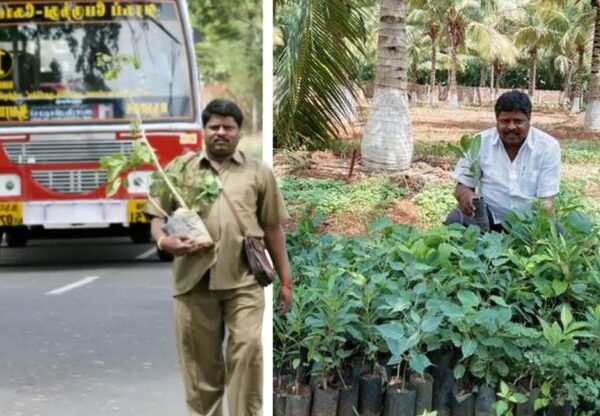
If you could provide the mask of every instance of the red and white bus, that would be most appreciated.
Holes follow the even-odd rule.
[[[10,1],[0,4],[0,227],[9,246],[23,246],[32,237],[65,234],[63,230],[79,230],[77,234],[89,233],[108,235],[130,235],[135,243],[149,241],[148,225],[141,210],[148,190],[150,169],[128,174],[128,187],[109,199],[105,198],[106,172],[99,168],[99,159],[106,155],[131,152],[131,122],[140,113],[150,142],[164,166],[175,156],[201,147],[201,126],[199,106],[199,85],[193,48],[193,38],[186,4],[184,0],[54,1],[40,0]],[[98,55],[134,58],[140,68],[123,64],[116,79],[107,79],[104,68],[98,66]]]

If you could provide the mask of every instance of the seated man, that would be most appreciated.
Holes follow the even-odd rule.
[[[451,212],[444,224],[461,223],[466,226],[473,224],[475,188],[479,187],[479,194],[487,204],[489,222],[492,230],[500,231],[507,214],[511,210],[531,210],[534,198],[541,198],[541,207],[552,214],[554,209],[554,197],[559,193],[560,177],[560,147],[558,141],[549,135],[534,127],[530,127],[531,111],[531,103],[527,94],[514,90],[500,95],[495,105],[496,127],[481,131],[481,146],[478,159],[481,172],[480,178],[474,178],[469,169],[471,162],[468,157],[461,158],[456,166],[452,177],[458,181],[455,192],[459,207]]]

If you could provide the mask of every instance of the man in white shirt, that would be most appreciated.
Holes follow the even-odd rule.
[[[474,211],[473,198],[477,196],[474,189],[479,188],[479,194],[487,204],[491,230],[501,230],[507,214],[512,210],[530,210],[535,199],[539,198],[544,209],[553,214],[555,197],[559,193],[560,177],[560,147],[558,141],[551,136],[536,128],[530,127],[531,111],[531,103],[527,94],[514,90],[500,95],[495,105],[496,127],[481,132],[481,147],[478,158],[481,174],[479,178],[474,178],[469,169],[471,162],[467,156],[459,159],[452,176],[458,182],[454,194],[460,206],[448,215],[445,224],[460,223],[467,225],[474,224],[473,217]]]

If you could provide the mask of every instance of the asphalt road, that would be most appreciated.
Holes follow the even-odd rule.
[[[172,416],[185,415],[183,388],[179,374],[174,341],[170,263],[160,263],[153,254],[151,245],[132,245],[127,238],[88,240],[33,240],[24,248],[0,247],[0,416],[102,416],[107,415]]]

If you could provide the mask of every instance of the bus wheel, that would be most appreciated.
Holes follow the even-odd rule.
[[[173,260],[173,255],[165,251],[161,250],[157,247],[156,248],[157,255],[160,261],[169,262]]]
[[[6,242],[9,247],[24,247],[27,243],[28,239],[28,235],[26,227],[16,227],[10,228],[5,230],[5,236]]]
[[[134,224],[130,226],[130,236],[134,244],[140,244],[149,243],[151,240],[151,236],[149,224]]]

